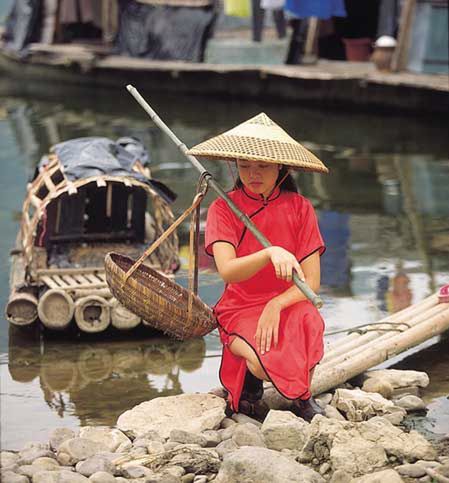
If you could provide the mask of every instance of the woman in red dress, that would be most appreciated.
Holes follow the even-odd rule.
[[[268,239],[272,246],[265,249],[246,228],[222,199],[214,200],[208,211],[205,239],[206,252],[214,257],[218,271],[226,284],[224,293],[214,308],[223,345],[220,379],[228,394],[228,401],[230,409],[261,417],[267,412],[261,401],[263,393],[262,380],[269,380],[282,395],[293,401],[292,411],[309,421],[321,410],[311,397],[310,386],[313,369],[323,356],[323,337],[324,323],[318,311],[292,282],[293,270],[317,293],[320,285],[320,256],[325,249],[312,204],[297,192],[289,167],[327,172],[327,168],[315,156],[294,140],[263,113],[221,135],[191,149],[190,153],[200,157],[235,160],[239,177],[233,190],[227,194],[242,212],[248,215],[256,226]]]

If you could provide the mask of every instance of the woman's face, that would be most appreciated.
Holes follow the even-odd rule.
[[[280,165],[269,163],[253,161],[238,160],[237,165],[239,176],[245,188],[247,188],[252,192],[256,194],[260,194],[267,198],[270,195],[274,188],[279,174]]]

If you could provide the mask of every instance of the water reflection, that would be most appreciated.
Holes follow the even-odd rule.
[[[11,378],[16,382],[29,383],[35,379],[38,380],[43,398],[50,409],[62,418],[67,413],[78,417],[81,424],[100,424],[113,425],[121,413],[139,403],[157,397],[184,393],[180,378],[181,373],[191,373],[201,369],[206,355],[206,341],[202,338],[182,342],[164,338],[153,338],[144,340],[76,342],[43,339],[34,331],[23,332],[11,326],[9,337],[9,358],[8,367]]]

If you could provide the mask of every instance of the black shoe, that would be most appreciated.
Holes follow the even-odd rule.
[[[262,399],[263,395],[263,381],[254,376],[248,369],[246,373],[244,382],[241,396],[241,400],[245,400],[253,403]]]
[[[306,400],[296,399],[293,403],[291,410],[295,415],[303,419],[308,422],[311,422],[314,416],[318,414],[324,415],[324,411],[312,397]]]
[[[250,402],[246,400],[241,399],[239,403],[239,412],[248,416],[258,421],[263,422],[267,415],[270,410],[266,403],[262,400],[258,400],[254,402]]]

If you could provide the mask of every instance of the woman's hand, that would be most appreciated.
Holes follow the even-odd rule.
[[[277,277],[286,281],[291,281],[293,274],[293,270],[296,270],[301,281],[305,281],[304,275],[300,265],[296,258],[293,254],[281,247],[273,246],[266,249],[272,263],[275,269],[276,275]]]
[[[281,306],[273,298],[265,306],[259,319],[255,337],[257,349],[262,355],[270,350],[272,342],[276,348],[277,347],[278,341],[278,334],[280,318]]]

